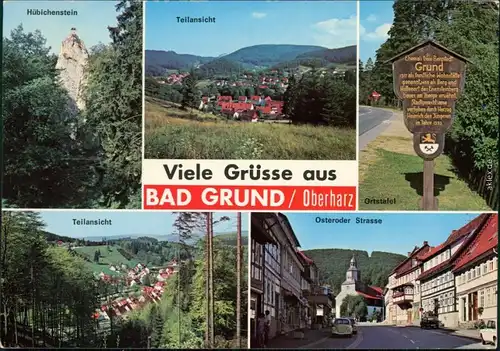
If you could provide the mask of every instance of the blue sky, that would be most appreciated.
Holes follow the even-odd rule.
[[[355,249],[364,250],[369,252],[376,251],[392,252],[407,255],[416,245],[421,246],[424,241],[428,241],[431,246],[439,245],[450,235],[452,230],[460,228],[479,214],[422,214],[418,213],[410,214],[401,213],[397,214],[369,213],[348,214],[344,213],[284,213],[288,218],[303,250],[311,249],[332,248]],[[322,224],[316,223],[316,217],[341,218],[351,219],[351,224]],[[382,219],[382,224],[354,224],[356,217],[364,218]]]
[[[217,56],[230,53],[244,47],[261,44],[288,44],[317,45],[332,48],[355,45],[357,41],[356,2],[352,1],[344,2],[289,2],[271,1],[211,2],[146,2],[146,49],[157,50],[172,50],[178,53],[206,56]],[[216,23],[177,23],[177,17],[216,17]]]
[[[136,211],[132,212],[102,211],[40,211],[41,216],[46,225],[46,231],[63,236],[78,238],[87,237],[109,237],[119,235],[170,235],[173,231],[172,225],[176,217],[174,212],[158,212]],[[213,229],[218,232],[228,232],[236,230],[236,213],[214,213],[214,219],[223,216],[229,216],[231,220],[218,225]],[[88,220],[105,219],[111,219],[112,226],[82,226],[74,225],[73,219],[84,219]],[[248,214],[242,213],[242,230],[248,231]]]
[[[84,42],[88,49],[99,43],[106,43],[110,42],[109,32],[106,27],[116,25],[116,19],[117,13],[115,9],[116,1],[7,1],[3,3],[3,37],[9,37],[11,30],[22,24],[25,32],[32,32],[39,29],[47,40],[47,46],[51,47],[53,52],[57,54],[59,53],[61,43],[69,33],[71,28],[75,27],[80,37]],[[27,15],[27,9],[72,10],[76,10],[79,14],[75,16],[39,16]]]
[[[360,2],[360,58],[364,64],[370,56],[374,62],[375,61],[376,51],[387,38],[387,34],[393,22],[393,8],[392,10],[393,0],[368,1],[366,0]]]

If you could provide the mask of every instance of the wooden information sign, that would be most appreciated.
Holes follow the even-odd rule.
[[[444,149],[445,134],[451,127],[454,119],[455,103],[463,89],[465,82],[465,71],[468,60],[437,43],[429,40],[402,53],[390,60],[393,66],[394,90],[396,95],[403,103],[404,122],[407,128],[413,135],[414,150],[424,161],[424,182],[423,197],[420,203],[423,210],[437,210],[437,200],[434,196],[434,159],[440,155]]]

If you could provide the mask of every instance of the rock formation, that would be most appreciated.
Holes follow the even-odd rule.
[[[72,101],[70,103],[70,108],[77,111],[84,109],[84,102],[82,98],[82,91],[84,84],[84,75],[88,60],[88,52],[83,41],[77,36],[75,28],[71,28],[70,34],[62,41],[61,48],[57,61],[56,68],[61,70],[60,73],[61,85],[67,90]]]

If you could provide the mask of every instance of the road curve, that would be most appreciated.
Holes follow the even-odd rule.
[[[389,120],[392,116],[392,112],[388,110],[379,108],[360,106],[359,109],[359,129],[358,134],[361,136],[380,125]]]

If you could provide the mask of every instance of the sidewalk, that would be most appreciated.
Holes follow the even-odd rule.
[[[308,329],[304,331],[304,339],[297,339],[293,338],[293,332],[291,332],[287,335],[281,335],[269,341],[267,348],[302,348],[322,339],[329,337],[330,333],[331,333],[330,328],[324,328],[320,330],[310,330]]]
[[[441,330],[451,335],[458,336],[481,341],[480,333],[479,330],[475,329],[457,329],[443,328],[438,329]]]

